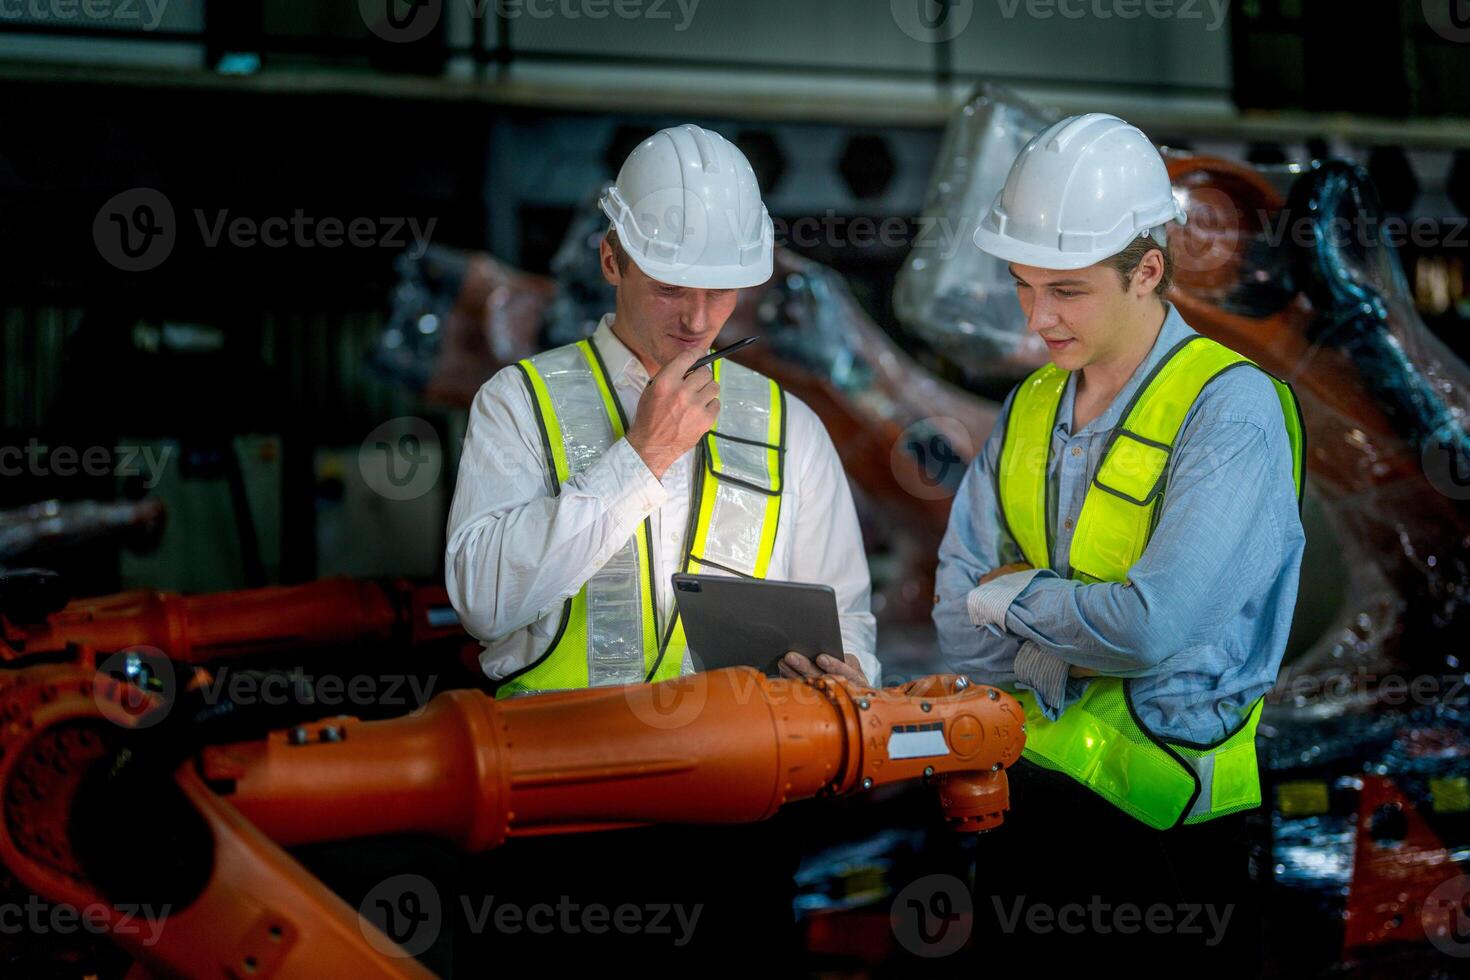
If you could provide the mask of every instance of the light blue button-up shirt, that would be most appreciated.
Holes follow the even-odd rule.
[[[1106,410],[1076,433],[1071,432],[1076,372],[1066,382],[1047,460],[1049,569],[1001,576],[978,588],[978,578],[997,566],[1025,560],[1000,518],[995,474],[1013,390],[990,436],[962,479],[940,549],[933,616],[946,666],[981,682],[1033,690],[1045,715],[1055,719],[1082,695],[1091,679],[1067,677],[1069,664],[1090,668],[1102,675],[1127,678],[1139,720],[1157,735],[1194,743],[1215,742],[1239,726],[1245,711],[1274,684],[1285,648],[1295,603],[1304,539],[1295,487],[1290,445],[1277,392],[1266,374],[1248,367],[1227,371],[1209,383],[1188,413],[1174,446],[1156,529],[1126,583],[1085,583],[1069,578],[1069,552],[1077,519],[1109,435],[1140,384],[1176,343],[1195,333],[1169,303],[1166,318],[1150,352]]]

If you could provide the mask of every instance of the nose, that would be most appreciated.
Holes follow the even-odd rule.
[[[1039,334],[1044,330],[1055,326],[1059,321],[1053,303],[1045,294],[1045,290],[1038,290],[1033,292],[1029,310],[1024,311],[1027,315],[1027,328],[1030,332]]]
[[[687,299],[681,312],[680,320],[681,328],[690,333],[703,333],[709,325],[709,301],[708,291],[703,289],[692,289],[687,291]]]

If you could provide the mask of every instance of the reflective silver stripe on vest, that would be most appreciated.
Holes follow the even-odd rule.
[[[636,525],[629,539],[586,584],[586,624],[588,680],[591,686],[642,682],[645,674],[641,583],[637,550],[641,527]],[[573,344],[537,355],[531,359],[546,386],[556,418],[545,423],[559,427],[567,459],[569,477],[575,477],[603,455],[615,440],[613,424],[608,416],[597,381],[581,348]]]
[[[766,377],[728,361],[720,361],[721,406],[715,434],[721,465],[715,470],[714,503],[705,538],[691,549],[698,555],[743,574],[753,575],[758,565],[769,494],[736,485],[729,479],[740,480],[765,490],[779,490],[779,468],[770,465],[766,443],[771,423],[773,386]],[[642,539],[641,526],[585,585],[589,686],[641,682],[646,675],[643,628],[644,581],[637,556]],[[556,418],[543,420],[559,430],[565,449],[570,477],[578,475],[599,458],[614,442],[614,429],[587,357],[576,344],[535,355],[531,360],[546,387]],[[719,437],[721,433],[762,443],[758,447]],[[693,665],[686,656],[680,669],[687,674]],[[669,575],[673,569],[655,569],[656,574]],[[719,575],[719,569],[695,569]]]
[[[1186,818],[1209,812],[1212,807],[1212,796],[1215,760],[1215,753],[1210,753],[1198,757],[1182,756],[1199,778],[1200,792],[1189,812],[1185,816]]]
[[[720,416],[710,435],[710,470],[716,478],[715,495],[707,537],[693,549],[696,559],[703,558],[745,575],[754,575],[759,561],[765,513],[771,494],[781,489],[779,467],[771,467],[769,450],[777,447],[771,440],[772,384],[769,378],[733,362],[719,360]]]

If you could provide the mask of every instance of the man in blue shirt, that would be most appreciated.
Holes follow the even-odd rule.
[[[1163,297],[1173,272],[1164,225],[1185,217],[1171,197],[1164,163],[1142,133],[1113,116],[1092,114],[1061,121],[1027,144],[976,236],[977,245],[1008,261],[1028,328],[1046,340],[1052,365],[1066,372],[1045,457],[1044,537],[1045,568],[1027,563],[1000,491],[1002,448],[1021,386],[1008,397],[991,435],[960,484],[940,551],[933,616],[946,666],[979,681],[1029,693],[1043,717],[1059,723],[1102,678],[1124,678],[1135,733],[1172,744],[1213,747],[1239,732],[1275,679],[1289,633],[1304,542],[1291,435],[1276,383],[1260,369],[1228,370],[1209,379],[1189,406],[1168,455],[1146,545],[1121,582],[1074,575],[1079,521],[1105,455],[1132,406],[1172,355],[1198,336]],[[1169,951],[1169,971],[1199,964],[1237,975],[1259,969],[1259,939],[1247,872],[1245,812],[1199,815],[1204,821],[1157,829],[1116,807],[1073,775],[1024,760],[1011,770],[1012,808],[1005,826],[981,841],[977,873],[977,925],[991,927],[1001,948],[1035,949],[1049,966],[1068,954]]]

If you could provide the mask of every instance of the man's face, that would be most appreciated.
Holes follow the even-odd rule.
[[[664,283],[647,276],[630,258],[620,270],[608,242],[601,243],[601,261],[604,278],[617,288],[616,321],[619,335],[641,359],[661,367],[681,352],[693,348],[703,352],[711,346],[735,308],[739,290],[682,287]]]
[[[1111,267],[1099,264],[1076,270],[1053,270],[1013,263],[1008,266],[1016,284],[1017,296],[1029,330],[1046,341],[1051,362],[1066,371],[1078,370],[1096,361],[1109,358],[1121,349],[1137,316],[1136,305],[1140,298],[1121,288],[1118,275]],[[1135,287],[1140,284],[1135,272]]]

